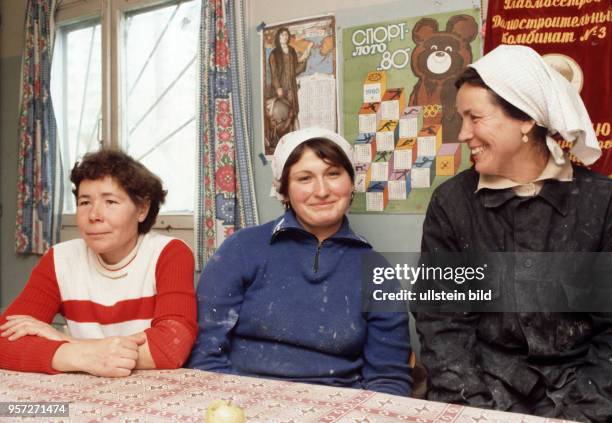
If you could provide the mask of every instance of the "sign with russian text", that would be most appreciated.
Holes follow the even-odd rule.
[[[612,104],[612,42],[611,35],[612,9],[610,0],[506,0],[489,2],[485,38],[485,53],[502,44],[518,44],[530,46],[543,56],[547,63],[560,72],[579,91],[589,113],[596,134],[603,152],[602,157],[590,167],[595,171],[612,178],[612,140],[611,136]]]

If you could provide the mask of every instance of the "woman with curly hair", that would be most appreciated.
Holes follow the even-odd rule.
[[[74,165],[71,175],[77,206],[76,219],[81,238],[56,244],[44,255],[34,269],[23,291],[0,317],[0,367],[12,370],[49,373],[80,371],[100,376],[113,377],[127,376],[135,369],[178,368],[187,358],[196,337],[196,306],[193,283],[194,260],[190,249],[180,240],[150,232],[166,194],[158,177],[125,153],[113,150],[102,150],[84,156],[83,161]],[[50,325],[57,312],[66,319],[69,334],[59,332]]]

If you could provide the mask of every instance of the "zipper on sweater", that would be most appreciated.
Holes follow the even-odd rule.
[[[318,272],[319,264],[319,257],[322,243],[318,243],[314,261],[313,269],[314,273],[316,273]]]

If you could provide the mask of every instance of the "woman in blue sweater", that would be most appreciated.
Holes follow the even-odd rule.
[[[354,178],[351,145],[335,132],[319,128],[309,128],[286,134],[277,145],[272,163],[276,195],[287,207],[284,215],[267,224],[240,230],[226,240],[207,264],[200,279],[197,291],[199,307],[199,334],[189,362],[189,367],[210,371],[365,389],[406,396],[410,395],[411,381],[408,360],[410,350],[407,313],[364,312],[361,304],[362,254],[373,249],[369,243],[350,229],[346,214],[352,198]]]

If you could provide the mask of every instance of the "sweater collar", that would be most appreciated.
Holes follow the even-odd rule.
[[[299,232],[315,237],[303,227],[297,219],[292,209],[290,209],[285,211],[284,215],[277,220],[273,228],[270,242],[272,243],[278,238],[279,234],[291,232]],[[350,227],[347,217],[344,215],[342,225],[337,232],[327,239],[344,240],[353,241],[371,247],[371,244],[363,237],[355,233]]]
[[[88,250],[93,258],[94,267],[98,273],[105,277],[112,279],[119,279],[125,277],[128,273],[129,266],[136,257],[145,235],[139,235],[135,247],[122,260],[115,264],[109,264],[104,261],[101,256],[95,253],[89,247]]]

